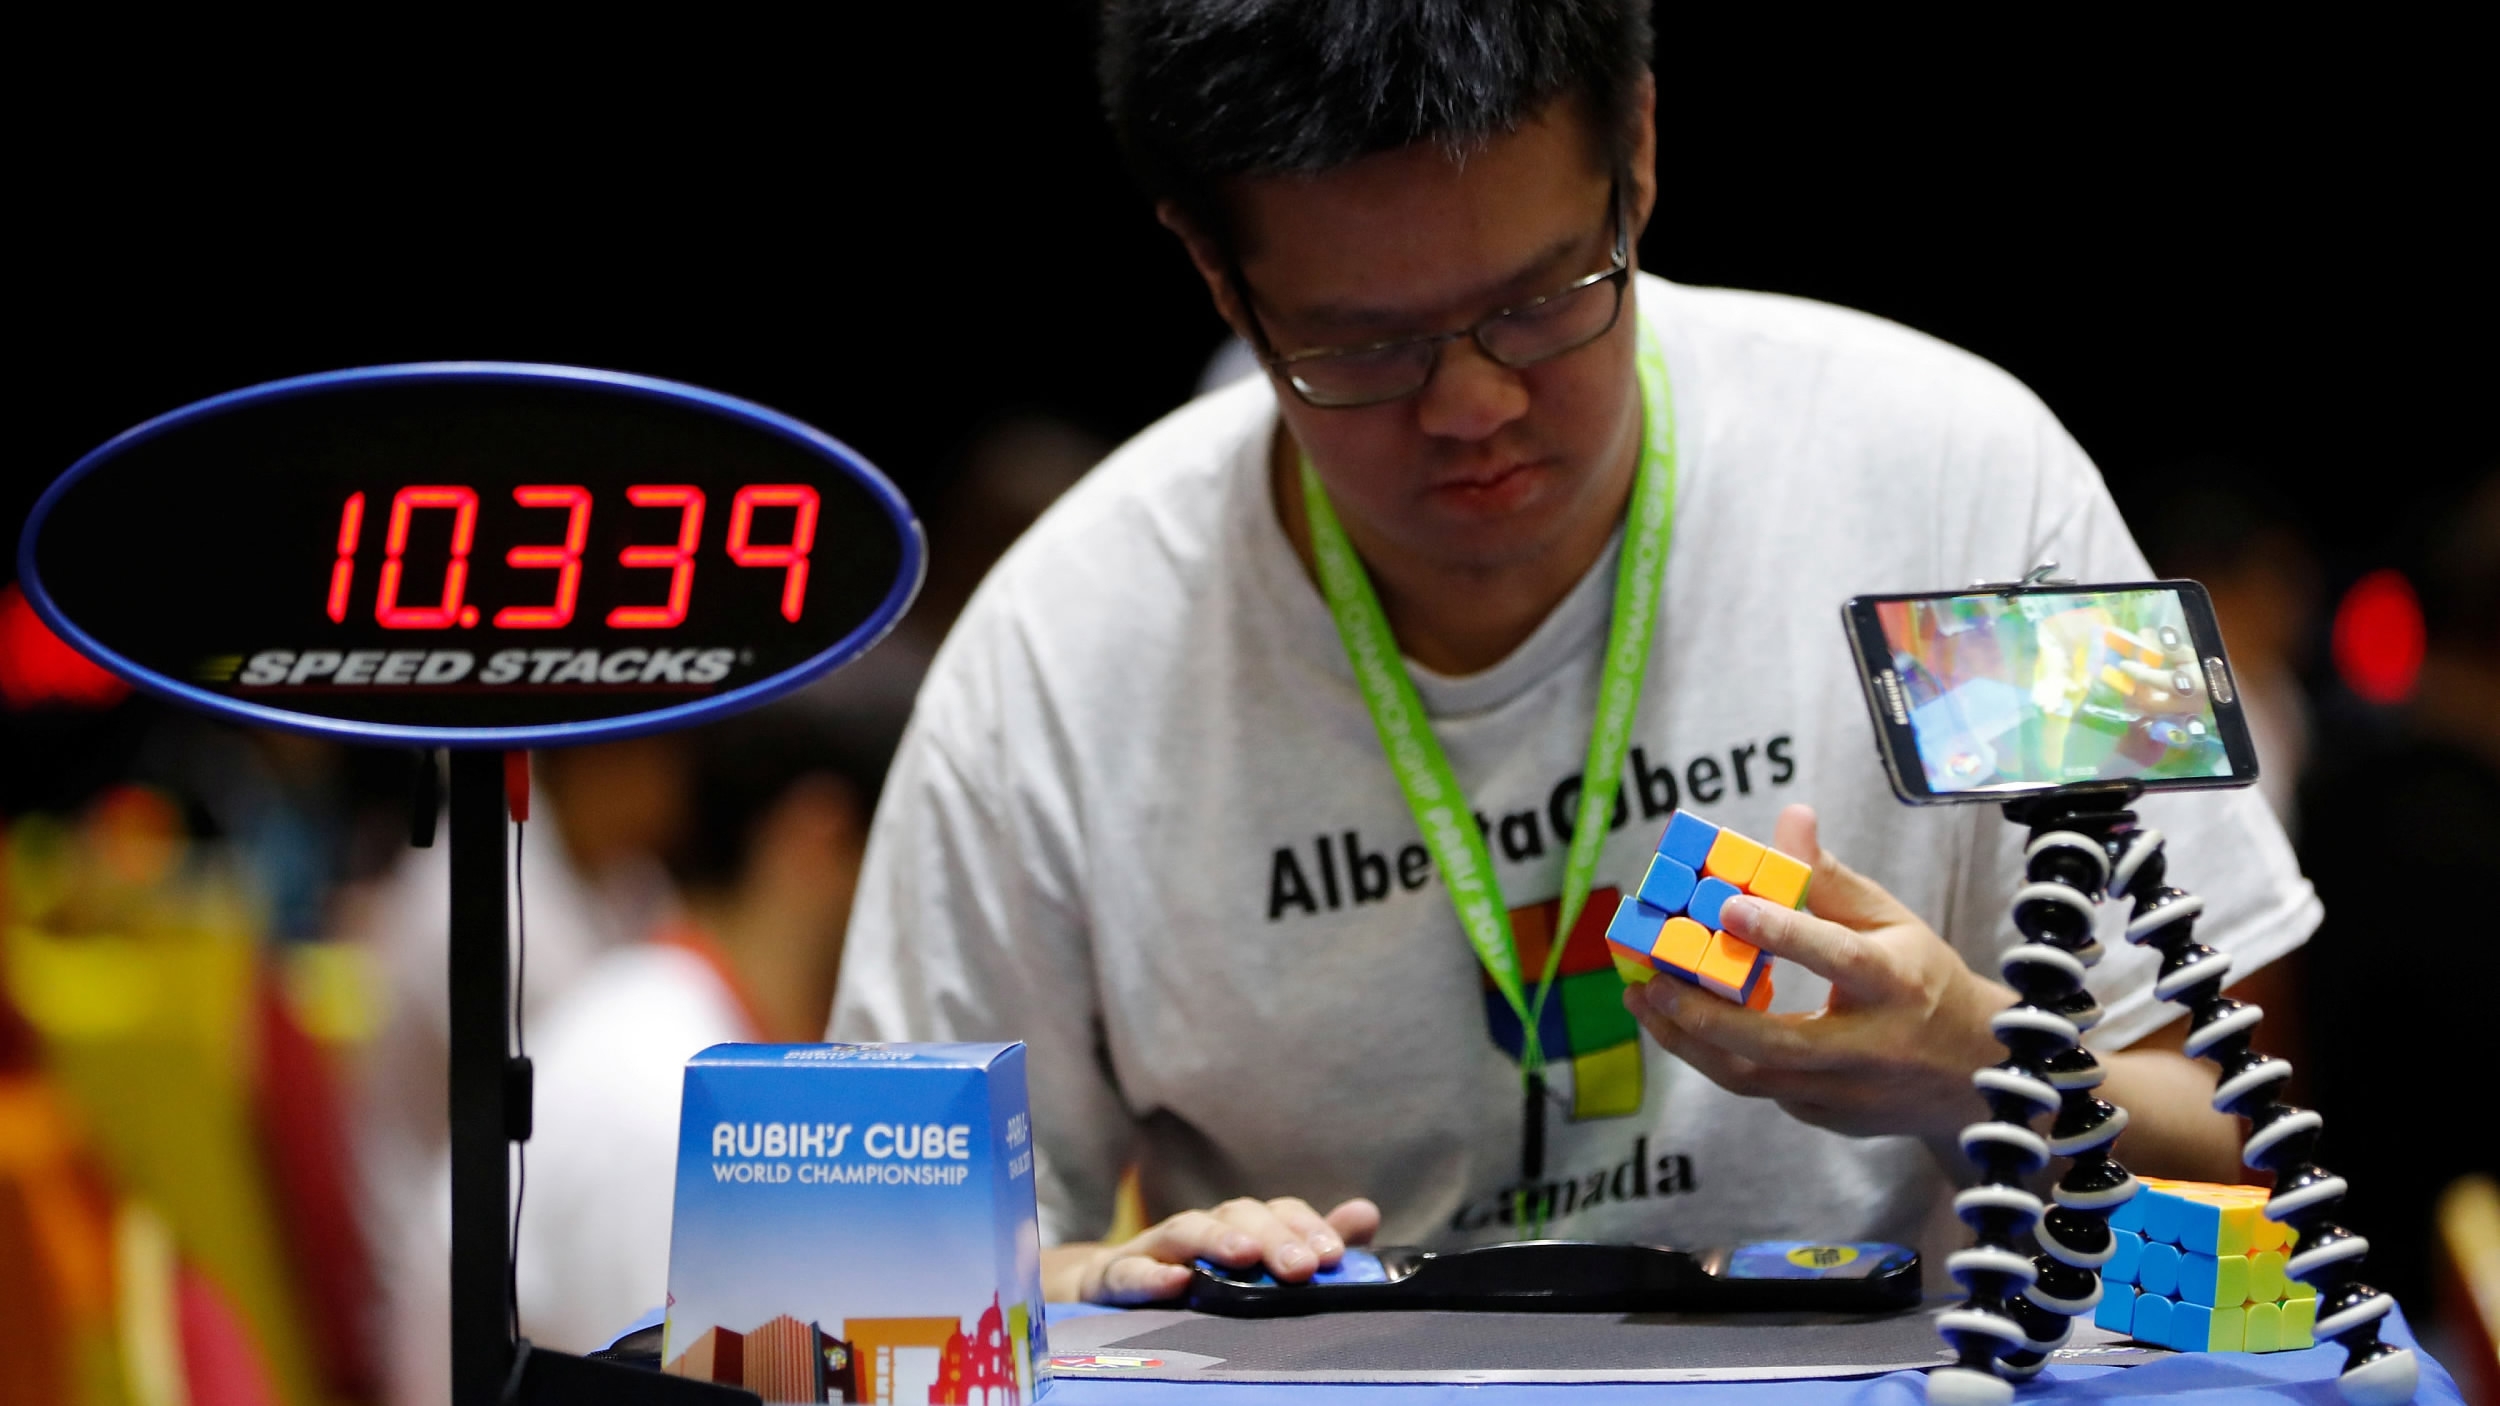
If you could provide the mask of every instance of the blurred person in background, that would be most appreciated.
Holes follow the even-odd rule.
[[[267,910],[269,937],[282,944],[317,942],[331,937],[339,928],[341,887],[385,873],[406,843],[405,804],[379,808],[370,803],[405,769],[388,753],[276,729],[246,729],[186,711],[169,710],[148,731],[127,772],[131,779],[180,796],[196,830],[217,835],[231,848]]]
[[[989,568],[1042,512],[1073,486],[1108,452],[1108,444],[1067,420],[1028,411],[1009,416],[974,433],[964,447],[949,487],[924,507],[929,556],[926,577],[909,611],[887,640],[819,685],[852,711],[883,717],[895,741],[940,643]]]
[[[353,1098],[361,1217],[374,1250],[382,1292],[386,1368],[395,1402],[436,1404],[449,1392],[444,1347],[449,1331],[447,1222],[438,1223],[434,1202],[437,1167],[448,1154],[448,845],[440,832],[431,848],[404,850],[392,871],[344,899],[344,933],[371,953],[380,1007],[377,1032],[359,1065]],[[520,881],[528,916],[523,1018],[543,1018],[602,953],[646,940],[677,906],[662,860],[685,835],[691,781],[683,734],[659,735],[539,754],[533,770],[533,818],[521,843]]]
[[[852,728],[842,712],[806,695],[693,734],[691,814],[668,862],[682,905],[651,942],[607,953],[547,1013],[529,1047],[539,1081],[519,1245],[519,1295],[523,1332],[532,1340],[575,1353],[600,1348],[664,1296],[684,1062],[703,1049],[727,1042],[793,1043],[818,1039],[828,1015],[866,829],[889,747],[874,728]],[[447,1217],[448,1172],[438,1171],[439,1212]]]
[[[1039,517],[1109,452],[1110,444],[1067,421],[1048,415],[1028,413],[1008,417],[978,433],[967,449],[960,474],[940,500],[930,526],[930,565],[925,585],[901,630],[942,639],[990,568]]]
[[[2329,738],[2302,799],[2304,864],[2325,900],[2328,916],[2308,951],[2313,1006],[2335,1016],[2318,1030],[2309,1072],[2329,1132],[2322,1159],[2353,1184],[2343,1221],[2372,1240],[2365,1276],[2421,1315],[2429,1310],[2434,1206],[2442,1188],[2467,1171],[2494,1168],[2493,1142],[2476,1113],[2490,1093],[2476,1078],[2489,1064],[2485,1038],[2492,991],[2500,985],[2489,897],[2492,876],[2500,871],[2500,472],[2422,514],[2434,525],[2408,573],[2419,585],[2426,645],[2410,697]]]
[[[376,1388],[375,1281],[357,1223],[334,1064],[360,1038],[358,982],[337,980],[343,949],[316,940],[353,830],[349,759],[331,745],[211,722],[96,690],[75,699],[12,691],[0,741],[83,739],[85,747],[38,746],[12,752],[0,907],[0,1223],[0,1269],[0,1285],[15,1291],[11,1320],[31,1342],[10,1364],[41,1402],[150,1400],[187,1390],[191,1400],[370,1399]],[[82,1291],[71,1260],[109,1258],[119,1286],[101,1301]],[[119,1374],[99,1372],[86,1347],[102,1332],[127,1345]],[[23,682],[28,655],[11,648],[0,675]]]
[[[2319,565],[2305,533],[2252,473],[2227,460],[2186,464],[2166,478],[2195,486],[2167,500],[2143,531],[2148,558],[2162,576],[2195,578],[2207,587],[2225,642],[2244,713],[2262,770],[2257,787],[2288,832],[2297,835],[2297,795],[2311,750],[2312,714],[2301,680],[2320,601]]]

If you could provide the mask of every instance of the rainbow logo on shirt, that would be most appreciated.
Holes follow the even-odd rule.
[[[1641,1108],[1644,1092],[1644,1066],[1639,1027],[1622,1002],[1625,986],[1605,942],[1605,933],[1622,896],[1616,888],[1593,888],[1567,941],[1555,981],[1539,1019],[1540,1042],[1550,1062],[1559,1067],[1567,1058],[1572,1072],[1571,1117],[1576,1121],[1629,1116]],[[1510,910],[1510,920],[1524,986],[1531,995],[1550,952],[1561,902],[1558,898]],[[1479,972],[1491,1038],[1515,1063],[1520,1057],[1525,1037],[1520,1019],[1487,974]]]

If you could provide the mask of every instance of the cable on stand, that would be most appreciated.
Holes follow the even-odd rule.
[[[2104,894],[2131,901],[2127,940],[2161,953],[2155,995],[2186,1007],[2191,1020],[2184,1053],[2214,1061],[2221,1073],[2212,1106],[2250,1121],[2242,1161],[2275,1177],[2265,1214],[2299,1232],[2285,1272],[2320,1291],[2315,1335],[2347,1350],[2338,1390],[2352,1406],[2389,1406],[2411,1398],[2419,1373],[2415,1353],[2380,1340],[2376,1325],[2393,1308],[2393,1298],[2350,1277],[2367,1251],[2367,1240],[2329,1219],[2349,1185],[2314,1161],[2323,1118],[2275,1099],[2292,1072],[2289,1062],[2252,1049],[2261,1009],[2223,996],[2231,958],[2192,939],[2202,900],[2166,883],[2162,835],[2139,827],[2130,807],[2141,787],[2129,783],[2010,801],[2004,814],[2030,832],[2012,918],[2024,941],[2006,953],[2000,969],[2018,999],[1991,1022],[2009,1056],[1973,1076],[1990,1117],[1963,1130],[1960,1143],[1982,1176],[1954,1202],[1978,1243],[1947,1258],[1947,1269],[1970,1296],[1937,1323],[1958,1361],[1929,1374],[1929,1400],[1941,1406],[1991,1406],[2011,1400],[2013,1383],[2034,1376],[2103,1292],[2098,1270],[2115,1248],[2106,1218],[2140,1189],[2137,1181],[2108,1151],[2127,1122],[2125,1111],[2092,1094],[2104,1072],[2080,1038],[2102,1014],[2083,982],[2101,954],[2092,919]],[[2020,1184],[2055,1155],[2074,1159],[2046,1205]],[[2053,1110],[2055,1116],[2045,1139],[2031,1124]],[[2027,1233],[2040,1252],[2023,1253]]]

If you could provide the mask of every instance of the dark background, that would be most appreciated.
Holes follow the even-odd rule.
[[[369,34],[321,62],[248,51],[157,69],[92,54],[18,135],[13,326],[20,371],[0,505],[9,536],[42,482],[119,428],[195,398],[267,378],[360,363],[478,357],[574,362],[685,379],[783,408],[854,443],[919,498],[942,487],[970,434],[1007,413],[1045,409],[1116,440],[1183,399],[1220,331],[1185,260],[1128,185],[1094,102],[1087,7],[1058,1],[926,10],[870,28]],[[2000,362],[2039,391],[2101,464],[2131,516],[2157,512],[2183,461],[2227,454],[2288,493],[2334,555],[2397,551],[2411,506],[2491,461],[2492,229],[2475,204],[2492,168],[2488,110],[2470,114],[2440,34],[2107,33],[1745,27],[1670,9],[1658,20],[1662,202],[1641,249],[1645,266],[1679,280],[1796,292],[1896,317]]]

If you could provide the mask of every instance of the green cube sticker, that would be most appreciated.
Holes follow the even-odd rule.
[[[1622,1002],[1623,982],[1618,972],[1608,969],[1576,974],[1559,978],[1553,998],[1561,1001],[1571,1050],[1576,1053],[1591,1052],[1638,1038],[1638,1024]]]

